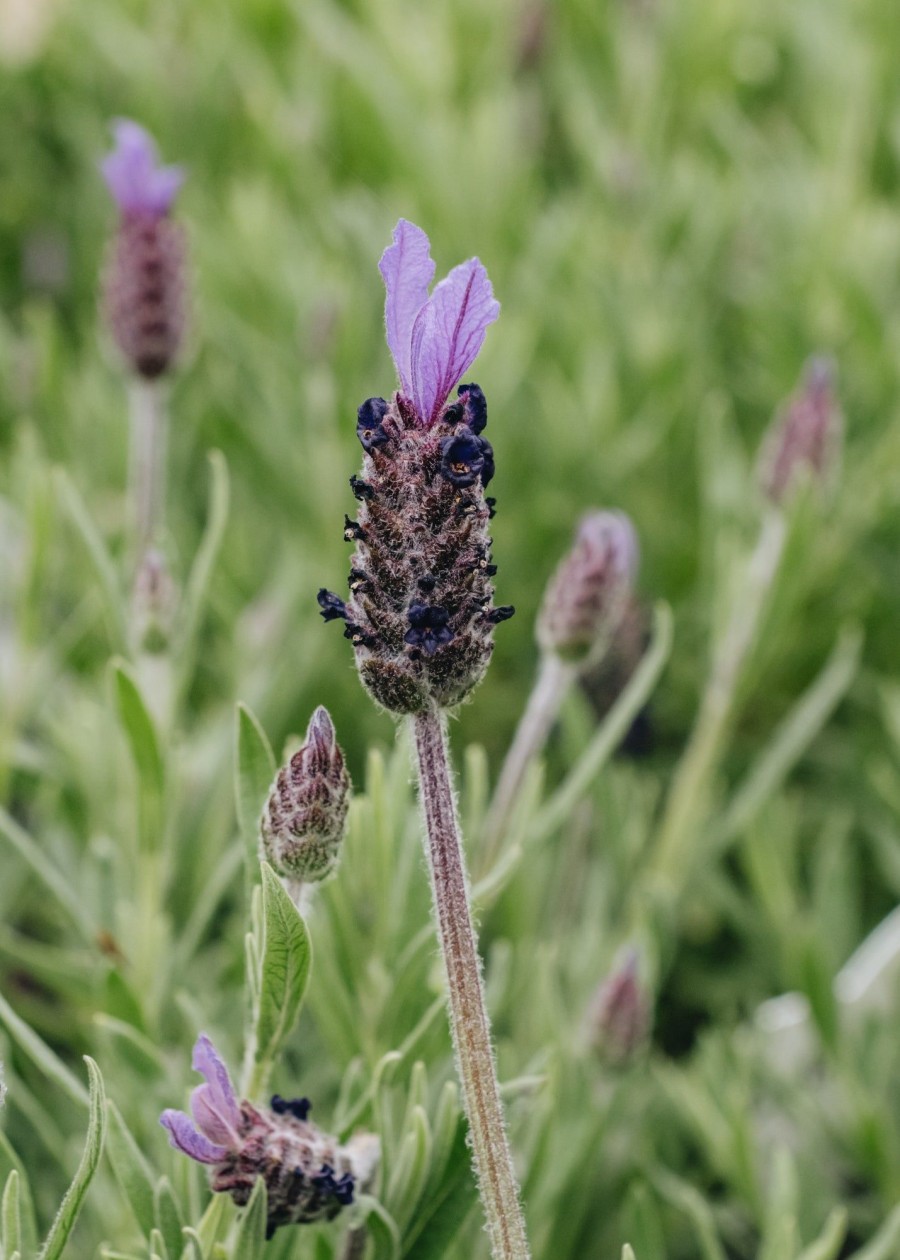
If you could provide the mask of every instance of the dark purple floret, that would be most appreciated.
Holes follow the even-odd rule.
[[[511,618],[515,612],[514,606],[510,605],[499,606],[491,610],[487,615],[487,620],[494,624],[498,624]]]
[[[339,619],[346,620],[348,615],[346,605],[336,594],[322,587],[318,593],[317,598],[323,619],[327,622]]]
[[[493,519],[496,515],[496,498],[492,497],[486,497],[485,502],[488,508],[489,519]]]
[[[482,450],[483,465],[481,475],[482,484],[486,487],[493,478],[495,470],[493,449],[490,443],[484,438],[479,438]]]
[[[382,422],[388,410],[388,404],[385,399],[378,397],[367,399],[358,409],[357,435],[365,451],[371,454],[374,450],[387,444],[390,440],[389,436],[382,427]]]
[[[303,1122],[307,1120],[312,1105],[309,1099],[305,1097],[290,1099],[286,1099],[276,1093],[271,1100],[271,1110],[278,1115],[284,1115],[288,1114]]]
[[[475,383],[470,384],[461,384],[458,388],[457,393],[464,409],[464,419],[470,429],[476,434],[480,434],[487,425],[487,405],[485,396],[481,388]]]
[[[350,541],[362,539],[365,537],[364,531],[357,521],[354,521],[345,514],[345,519],[343,535],[346,541]]]
[[[430,605],[414,602],[409,606],[408,617],[410,628],[404,636],[405,642],[413,646],[420,647],[428,656],[432,655],[441,647],[451,642],[454,636],[448,624],[449,616],[447,609],[440,605]]]
[[[370,484],[355,474],[352,474],[349,480],[352,492],[357,500],[362,501],[367,501],[372,499],[374,495],[374,490]]]
[[[440,470],[443,476],[459,487],[466,487],[475,483],[482,474],[485,464],[484,449],[485,443],[467,428],[463,427],[457,435],[445,438],[441,444],[442,457]],[[493,472],[493,460],[490,466]]]

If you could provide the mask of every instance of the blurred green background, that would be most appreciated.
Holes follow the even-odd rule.
[[[314,590],[343,581],[342,511],[353,504],[345,481],[359,462],[353,427],[357,403],[394,385],[383,335],[377,258],[401,214],[426,227],[441,271],[475,252],[485,261],[504,310],[478,363],[497,457],[499,596],[520,612],[501,632],[492,674],[459,725],[498,754],[514,722],[533,663],[531,620],[544,582],[584,506],[620,506],[634,517],[643,545],[642,588],[675,603],[679,643],[660,707],[661,742],[681,742],[704,667],[704,591],[723,529],[741,530],[750,509],[737,477],[809,352],[828,349],[837,357],[848,424],[848,473],[859,496],[841,510],[856,517],[852,564],[816,584],[803,572],[787,650],[779,653],[764,699],[772,708],[809,673],[842,616],[864,617],[873,669],[894,666],[899,593],[895,573],[897,288],[900,122],[896,66],[900,37],[890,3],[671,3],[445,4],[295,2],[7,4],[0,85],[0,414],[5,485],[15,481],[15,452],[26,440],[69,468],[113,542],[121,517],[127,438],[120,374],[104,347],[97,316],[97,279],[114,214],[96,168],[114,115],[134,116],[157,136],[163,155],[190,171],[178,213],[189,228],[194,276],[192,355],[175,388],[169,533],[176,570],[192,556],[203,510],[206,448],[224,450],[236,494],[203,655],[202,687],[213,697],[251,699],[278,732],[300,727],[314,702],[330,705],[357,764],[365,740],[391,734],[358,692],[345,644],[317,621]],[[56,541],[47,562],[59,576],[47,618],[62,617],[75,599],[75,543]],[[46,25],[28,49],[15,21],[46,7]]]
[[[637,0],[420,4],[410,0],[155,0],[0,0],[0,592],[0,777],[3,801],[57,854],[99,853],[129,813],[116,768],[91,754],[114,725],[102,690],[111,643],[88,553],[59,502],[50,469],[65,467],[114,556],[124,554],[128,423],[123,374],[100,324],[97,287],[116,214],[97,170],[115,116],[138,119],[189,175],[176,212],[190,234],[191,348],[173,386],[167,560],[183,585],[203,533],[212,447],[226,456],[233,496],[178,735],[186,770],[178,829],[206,836],[172,903],[182,922],[232,828],[230,783],[212,779],[227,762],[234,701],[250,703],[279,750],[319,703],[328,705],[360,786],[368,747],[392,743],[393,725],[364,698],[344,639],[317,616],[316,589],[343,587],[347,549],[340,532],[359,458],[356,405],[394,387],[376,262],[401,215],[427,230],[440,274],[472,253],[484,260],[503,308],[471,376],[486,390],[496,460],[498,599],[519,611],[501,627],[489,676],[453,727],[455,745],[482,744],[495,777],[536,669],[533,624],[542,589],[586,507],[626,510],[641,537],[641,596],[669,601],[675,613],[675,649],[652,702],[652,745],[640,767],[621,766],[594,796],[595,815],[571,832],[581,848],[544,853],[485,924],[485,939],[533,951],[555,937],[588,862],[588,833],[634,853],[645,840],[691,729],[711,652],[760,521],[754,466],[761,436],[812,352],[832,354],[847,428],[839,495],[794,523],[779,586],[743,682],[735,734],[721,751],[723,794],[766,752],[773,729],[819,672],[845,624],[864,631],[863,664],[829,724],[807,748],[788,785],[684,908],[657,1019],[657,1045],[678,1056],[694,1048],[698,1028],[732,1029],[763,998],[795,984],[821,994],[857,944],[900,898],[900,670],[898,666],[900,499],[900,25],[893,0]],[[850,1103],[803,1129],[810,1159],[827,1140],[839,1171],[806,1200],[801,1235],[813,1237],[830,1202],[853,1199],[855,1245],[871,1236],[900,1195],[895,1058],[884,1024],[874,1066],[835,1046]],[[659,1157],[696,1184],[708,1141],[710,1196],[722,1190],[728,1255],[749,1255],[778,1212],[754,1197],[701,1122],[693,1139],[670,1137],[662,1087],[645,1116],[639,1091],[622,1106]],[[48,1039],[68,1052],[90,1045],[87,1029],[30,985],[22,942],[0,939],[16,1000]],[[745,1112],[739,1050],[705,1042],[682,1108],[729,1081],[728,1120]],[[545,1025],[525,1026],[529,979],[513,969],[498,1024],[513,1073],[526,1071],[517,1045],[538,1053]],[[19,868],[1,896],[7,915],[55,943],[33,885]],[[575,697],[549,755],[552,784],[588,738],[591,718]],[[602,849],[616,872],[599,880],[605,933],[631,895],[629,858]],[[565,960],[581,1002],[613,955],[607,939],[593,960]],[[643,1182],[609,1230],[618,1245],[645,1219]],[[567,1165],[545,1197],[564,1222]],[[662,1241],[647,1226],[636,1260],[654,1260]],[[589,1191],[569,1249],[591,1235]],[[241,961],[222,952],[220,970],[236,985]],[[374,1038],[370,1059],[401,1033],[392,1025]],[[815,941],[813,967],[795,940]],[[682,1239],[669,1254],[696,1255]]]

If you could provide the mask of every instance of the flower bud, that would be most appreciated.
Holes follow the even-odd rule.
[[[650,642],[650,624],[647,607],[630,593],[623,602],[622,612],[611,633],[606,651],[595,661],[590,662],[578,672],[578,684],[599,723],[604,720],[634,674]],[[653,722],[649,703],[637,713],[617,750],[620,754],[633,757],[643,756],[652,751],[654,742]]]
[[[184,339],[185,313],[185,247],[182,229],[168,215],[184,176],[179,168],[158,166],[156,148],[150,136],[135,123],[121,119],[115,124],[116,146],[102,164],[103,175],[120,212],[120,222],[110,247],[103,285],[103,308],[112,337],[133,372],[144,379],[155,379],[172,368]]]
[[[801,387],[777,414],[761,448],[759,466],[759,481],[764,494],[778,506],[782,506],[804,469],[814,482],[825,484],[836,469],[842,431],[842,419],[835,391],[835,371],[833,363],[827,357],[819,356],[808,360]]]
[[[636,951],[630,950],[599,987],[593,1001],[589,1018],[591,1043],[608,1064],[621,1067],[631,1061],[647,1041],[650,1029],[651,1015],[649,996],[639,974],[639,960]]]
[[[628,517],[622,512],[594,511],[585,515],[580,522],[572,550],[565,556],[548,584],[537,622],[537,640],[542,649],[582,665],[602,652],[622,613],[633,586],[639,555],[636,534]]]
[[[332,872],[337,862],[347,816],[350,781],[330,716],[325,708],[320,706],[311,718],[303,745],[277,775],[260,822],[263,855],[277,872],[285,878],[307,882],[320,881]]]

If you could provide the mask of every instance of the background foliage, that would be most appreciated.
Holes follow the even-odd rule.
[[[167,1146],[156,1115],[185,1096],[192,1038],[205,1027],[237,1069],[243,1016],[244,852],[231,791],[236,700],[250,704],[278,752],[319,702],[329,706],[359,789],[343,865],[309,916],[315,956],[306,1007],[275,1084],[313,1096],[320,1123],[377,1126],[387,1147],[381,1196],[406,1256],[472,1256],[482,1245],[464,1167],[405,751],[359,689],[344,641],[317,618],[315,589],[340,584],[357,403],[392,387],[375,262],[400,214],[427,227],[440,270],[477,251],[504,306],[478,363],[497,457],[499,599],[517,604],[483,686],[454,727],[474,867],[480,817],[536,666],[531,626],[542,589],[583,507],[617,506],[631,514],[642,541],[642,594],[672,605],[675,644],[651,702],[652,748],[642,760],[608,762],[547,833],[524,842],[523,856],[482,905],[488,988],[536,1255],[663,1257],[891,1257],[900,1235],[896,986],[886,965],[874,989],[833,978],[900,895],[900,682],[897,664],[898,473],[900,30],[888,0],[705,0],[414,5],[407,0],[209,0],[202,4],[98,0],[29,8],[6,1],[0,12],[0,830],[0,1053],[9,1090],[0,1133],[0,1174],[21,1159],[43,1237],[77,1165],[88,1117],[80,1054],[90,1054],[154,1173],[170,1177],[186,1224],[201,1213],[203,1184]],[[138,118],[190,173],[178,211],[190,234],[194,283],[192,353],[173,390],[167,555],[187,603],[170,656],[136,659],[122,630],[127,424],[122,376],[97,324],[97,283],[113,215],[95,166],[115,115]],[[791,510],[784,561],[764,611],[675,889],[660,889],[655,835],[724,623],[739,609],[761,510],[752,468],[761,434],[811,352],[823,350],[837,360],[847,435],[840,491],[823,509],[807,494]],[[589,1050],[585,1011],[621,944],[643,939],[658,1007],[651,1053],[617,1072]],[[110,1169],[123,1156],[112,1135],[70,1246],[73,1253],[180,1254],[176,1209],[133,1217]],[[593,733],[593,715],[575,695],[547,754],[546,792],[564,783]],[[330,1257],[341,1244],[337,1228],[275,1239],[271,1256]],[[806,995],[809,1013],[785,1042],[783,1007],[757,1018],[758,1003],[789,988]],[[370,1216],[380,1256],[394,1245]]]

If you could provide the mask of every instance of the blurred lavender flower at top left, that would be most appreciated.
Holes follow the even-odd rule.
[[[156,145],[149,133],[136,122],[126,119],[118,119],[113,124],[115,147],[100,164],[101,171],[115,201],[124,214],[142,214],[158,217],[168,214],[185,177],[183,169],[178,166],[160,166]]]
[[[170,211],[185,177],[181,167],[160,165],[156,146],[150,135],[138,123],[121,118],[112,125],[116,144],[99,166],[121,216],[104,274],[104,313],[113,338],[131,370],[140,378],[155,379],[173,367],[183,342],[185,323],[185,247],[182,229],[170,218]]]

